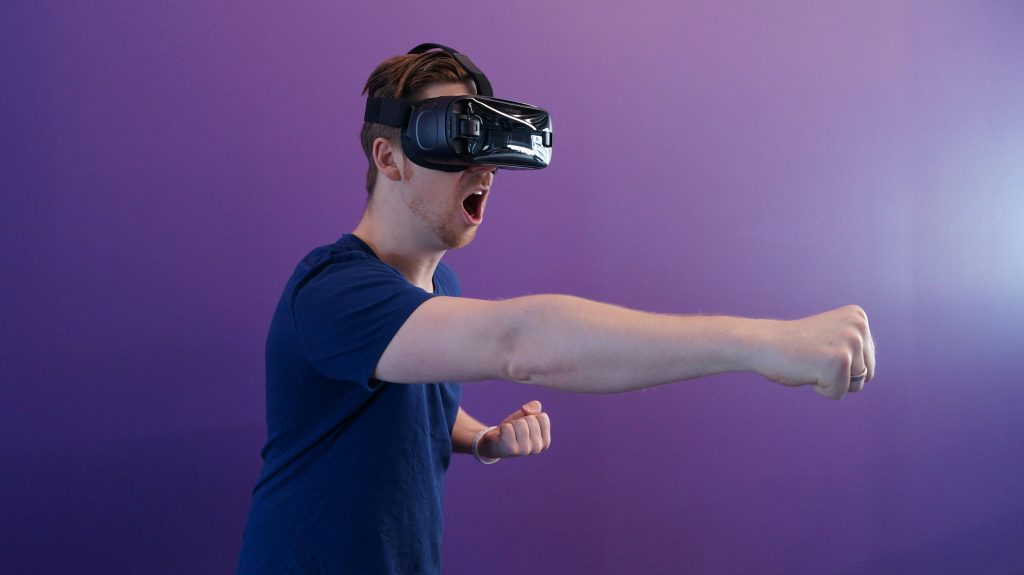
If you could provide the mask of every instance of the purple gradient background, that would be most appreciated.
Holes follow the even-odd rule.
[[[579,396],[500,383],[466,385],[463,406],[483,420],[498,420],[526,400],[540,398],[553,417],[555,445],[545,456],[484,467],[460,456],[447,477],[445,573],[1024,573],[1024,228],[1024,5],[1011,1],[713,2],[648,1],[611,4],[576,2],[447,3],[443,9],[418,3],[6,3],[2,19],[2,272],[0,573],[228,573],[234,569],[264,434],[263,343],[274,304],[299,257],[353,228],[362,210],[365,161],[358,146],[363,82],[376,63],[423,41],[445,42],[467,53],[490,75],[498,95],[543,105],[554,113],[557,145],[553,166],[540,173],[500,173],[482,230],[472,247],[448,255],[470,297],[501,298],[540,292],[569,293],[653,311],[795,318],[854,302],[868,310],[878,345],[879,376],[864,392],[837,403],[740,373],[614,397]]]

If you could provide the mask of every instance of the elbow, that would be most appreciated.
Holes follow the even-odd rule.
[[[503,379],[509,381],[517,383],[532,383],[534,370],[530,362],[531,353],[528,343],[528,338],[525,334],[522,325],[515,325],[504,334],[501,347],[503,351],[502,355],[501,374]]]
[[[538,374],[544,372],[541,348],[538,341],[542,339],[540,326],[545,313],[544,306],[546,302],[546,296],[527,296],[503,302],[507,307],[506,323],[501,338],[501,371],[503,380],[526,384],[536,383]]]
[[[532,382],[531,371],[524,366],[526,365],[512,354],[505,362],[503,366],[503,379],[516,383],[528,384]]]
[[[566,309],[576,298],[569,296],[547,295],[536,295],[507,300],[509,314],[503,336],[503,354],[502,373],[505,380],[519,383],[548,386],[551,381],[557,380],[570,371],[565,363],[566,356],[564,352],[565,342],[560,342],[560,336],[568,337],[563,327]]]

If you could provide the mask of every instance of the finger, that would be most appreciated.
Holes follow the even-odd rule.
[[[542,452],[544,447],[542,434],[539,421],[536,415],[532,415],[524,418],[529,426],[530,438],[532,449],[532,453],[536,454]]]
[[[865,362],[868,372],[865,382],[866,383],[874,378],[876,362],[875,357],[875,343],[868,327],[865,339]]]
[[[502,423],[508,423],[516,419],[524,417],[533,414],[540,413],[542,407],[540,401],[534,400],[522,406],[503,420]]]
[[[839,400],[845,396],[849,386],[848,378],[845,384],[833,383],[830,385],[814,385],[813,388],[817,394],[830,399]]]
[[[867,373],[867,368],[865,360],[865,355],[863,334],[858,331],[855,337],[851,338],[851,366],[850,377]],[[866,377],[863,379],[851,380],[849,384],[849,392],[859,392],[863,387]]]
[[[851,355],[845,353],[835,359],[829,378],[823,381],[818,381],[814,386],[815,392],[822,396],[837,400],[843,398],[848,391],[850,386],[850,377],[852,366],[852,359]]]
[[[859,316],[855,324],[861,335],[861,342],[863,361],[863,368],[859,371],[854,371],[853,375],[864,373],[865,377],[859,385],[857,390],[863,389],[864,385],[874,378],[875,366],[875,346],[867,315],[862,309],[858,308]]]
[[[515,430],[516,439],[518,446],[517,455],[530,455],[531,443],[529,437],[529,428],[527,422],[521,418],[511,422]]]
[[[516,437],[516,433],[514,427],[511,423],[505,423],[499,426],[500,432],[499,457],[505,457],[518,454],[518,445]]]
[[[542,412],[537,417],[539,421],[544,448],[545,450],[551,447],[551,428],[550,419],[547,413]]]

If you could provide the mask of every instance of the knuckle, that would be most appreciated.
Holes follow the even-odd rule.
[[[864,333],[868,331],[868,324],[866,319],[861,317],[856,317],[851,320],[851,325],[860,333]]]
[[[846,394],[847,390],[846,386],[839,384],[841,385],[832,385],[828,386],[823,389],[821,394],[825,397],[830,399],[837,400],[841,399]]]
[[[855,304],[847,306],[847,309],[858,317],[865,320],[867,319],[867,315],[865,311],[861,306]]]
[[[837,373],[842,374],[848,373],[852,366],[852,360],[849,354],[844,351],[833,354],[829,361],[829,366],[831,370]]]
[[[852,349],[859,352],[863,350],[864,342],[864,338],[859,332],[855,332],[850,335],[848,342]]]

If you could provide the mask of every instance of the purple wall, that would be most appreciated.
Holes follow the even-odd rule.
[[[740,373],[609,398],[577,396],[495,382],[466,386],[464,406],[492,422],[530,398],[542,399],[553,418],[555,447],[542,457],[484,467],[460,457],[448,475],[445,573],[1007,573],[1024,571],[1024,356],[1024,38],[1024,7],[1012,1],[732,2],[529,2],[502,4],[462,1],[429,10],[420,3],[170,3],[26,2],[5,5],[2,25],[2,272],[0,573],[223,573],[233,570],[263,438],[263,342],[274,305],[298,257],[355,226],[363,204],[364,161],[358,146],[362,83],[377,62],[426,40],[448,43],[468,53],[490,76],[499,95],[543,105],[554,114],[558,146],[551,169],[538,173],[499,173],[485,224],[472,247],[449,255],[469,296],[496,299],[537,292],[565,292],[650,310],[795,318],[852,302],[868,309],[878,346],[879,376],[864,393],[837,403]]]

